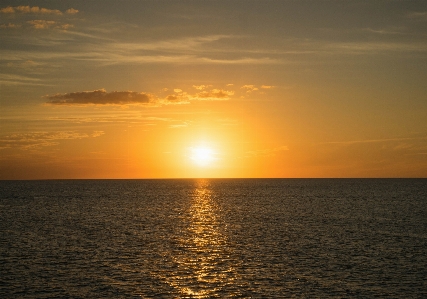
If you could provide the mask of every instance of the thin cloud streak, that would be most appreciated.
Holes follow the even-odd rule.
[[[44,82],[40,79],[26,76],[10,74],[0,74],[0,83],[6,86],[11,85],[15,85],[36,86],[52,86],[49,84],[41,83]]]
[[[245,39],[249,43],[251,38],[234,35],[211,35],[152,41],[126,42],[72,29],[75,24],[65,24],[53,21],[37,20],[31,20],[29,24],[35,28],[42,29],[54,28],[59,29],[55,35],[35,38],[26,38],[24,43],[27,49],[31,44],[44,47],[40,50],[5,50],[2,54],[2,60],[6,61],[19,60],[31,60],[56,61],[61,64],[77,61],[91,62],[102,66],[126,64],[145,64],[149,63],[172,64],[262,65],[307,63],[318,56],[343,55],[379,55],[391,52],[427,52],[427,43],[419,41],[410,42],[406,41],[396,42],[383,41],[335,42],[324,40],[289,38],[284,38],[278,48],[276,44],[271,51],[266,47],[258,49],[245,48]],[[238,49],[229,46],[223,41],[240,39],[242,43]],[[64,39],[65,34],[75,38],[69,40]],[[3,24],[4,27],[14,27],[9,24]]]
[[[279,152],[288,151],[289,150],[288,146],[281,146],[279,147],[278,147],[266,149],[251,151],[246,152],[246,157],[267,156],[273,156],[277,153]]]
[[[404,138],[398,138],[378,139],[372,139],[362,140],[342,141],[334,141],[321,143],[324,144],[335,144],[350,145],[354,144],[371,143],[394,142],[397,141],[420,140],[427,140],[427,137],[408,137]]]
[[[15,134],[4,136],[0,138],[0,149],[5,149],[18,148],[22,150],[36,150],[45,147],[53,146],[58,145],[60,140],[70,140],[88,138],[95,138],[104,135],[104,131],[94,131],[91,133],[82,133],[74,131],[61,131],[59,132],[35,132]]]
[[[107,115],[103,116],[98,116],[76,117],[50,117],[45,120],[51,121],[71,123],[75,123],[79,124],[84,123],[128,123],[130,122],[135,123],[139,123],[144,124],[148,122],[163,122],[165,123],[170,122],[174,122],[175,120],[168,118],[157,117],[143,116],[139,114],[135,115],[128,111],[125,113],[121,113],[115,112],[114,116]]]
[[[350,42],[348,43],[334,43],[329,45],[328,48],[334,51],[344,54],[359,54],[370,53],[393,52],[427,52],[427,43],[407,43],[385,42]]]

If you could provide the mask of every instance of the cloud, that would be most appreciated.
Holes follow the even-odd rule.
[[[274,148],[259,150],[245,152],[247,157],[262,156],[274,156],[276,153],[289,150],[288,146],[282,146]]]
[[[6,85],[45,85],[47,84],[43,84],[41,79],[18,75],[10,74],[0,74],[0,83]]]
[[[142,92],[128,91],[116,91],[108,92],[104,89],[100,89],[91,91],[74,92],[62,94],[48,95],[44,97],[49,100],[44,104],[51,105],[66,105],[70,106],[101,105],[118,105],[122,106],[127,105],[150,104],[159,105],[182,104],[187,104],[193,101],[203,100],[205,101],[228,100],[234,95],[234,91],[230,90],[218,89],[202,90],[194,94],[191,94],[176,87],[173,94],[166,95],[165,97]],[[206,85],[207,87],[212,85]]]
[[[221,50],[212,50],[212,43],[221,42],[225,39],[230,39],[234,36],[220,35],[210,35],[206,36],[200,36],[170,39],[154,41],[134,42],[127,42],[107,41],[98,45],[90,44],[88,48],[84,50],[88,60],[93,60],[107,65],[111,64],[160,63],[193,64],[228,64],[226,65],[239,64],[243,65],[250,64],[272,64],[281,63],[278,60],[267,57],[252,56],[248,57],[235,56],[225,59],[221,59],[216,57],[215,53],[224,52]]]
[[[61,131],[59,132],[35,132],[14,134],[6,136],[0,138],[0,149],[17,148],[24,150],[36,150],[45,147],[58,145],[60,140],[67,140],[100,137],[98,136],[104,135],[104,131],[94,131],[91,133],[84,133],[73,131]]]
[[[62,23],[56,21],[48,20],[43,20],[37,19],[39,20],[31,20],[26,22],[27,26],[20,24],[9,23],[7,24],[2,24],[1,23],[0,28],[7,29],[15,29],[24,27],[25,28],[31,27],[35,29],[59,29],[66,30],[74,27],[74,24]]]
[[[32,60],[29,59],[27,60],[15,62],[9,62],[6,64],[8,68],[9,67],[25,69],[31,69],[37,67],[39,67],[41,64]]]
[[[98,89],[100,90],[77,92],[48,96],[46,97],[50,100],[45,104],[58,105],[124,105],[147,104],[155,101],[154,96],[146,93],[141,93],[133,91],[118,91],[108,92],[104,89]]]
[[[212,85],[193,85],[194,88],[199,90],[203,90],[209,87],[212,87]]]
[[[423,42],[404,43],[392,42],[386,42],[376,41],[374,42],[355,42],[333,43],[329,44],[326,49],[327,53],[336,54],[349,54],[356,55],[372,53],[378,54],[382,53],[391,52],[427,52],[427,43]]]
[[[283,61],[279,59],[275,59],[267,57],[259,57],[261,58],[253,57],[252,58],[246,57],[241,58],[225,59],[217,59],[211,58],[199,57],[198,59],[193,62],[198,63],[206,63],[211,64],[209,63],[218,64],[279,64],[283,63]]]
[[[405,33],[401,30],[404,28],[394,27],[393,30],[387,29],[378,29],[366,28],[362,30],[365,31],[376,34],[385,35],[394,35],[399,34],[397,35],[402,35]]]
[[[107,46],[99,51],[106,58],[103,60],[106,64],[115,63],[170,63],[193,64],[238,64],[242,65],[251,64],[278,64],[282,61],[265,58],[247,58],[227,59],[229,60],[203,57],[196,55],[179,54],[180,49],[173,53],[178,53],[178,54],[164,55],[141,55],[137,53],[133,53],[130,51],[123,50],[122,52],[116,52],[112,49],[109,50],[110,46],[106,45]],[[171,52],[174,50],[166,50]],[[197,51],[193,51],[197,54]],[[97,53],[95,57],[98,57]]]
[[[413,19],[423,20],[427,20],[427,11],[423,11],[425,12],[412,12],[407,14],[407,17]]]
[[[275,86],[263,85],[260,87],[263,89],[270,89],[274,87]]]
[[[98,137],[104,135],[104,131],[94,131],[91,135],[91,137]]]
[[[116,51],[123,51],[121,50],[130,51],[153,50],[160,50],[165,51],[169,50],[176,51],[180,50],[184,52],[202,51],[205,45],[225,39],[229,39],[233,37],[229,35],[208,35],[206,36],[184,37],[185,38],[172,39],[141,43],[115,43],[111,44],[112,49]]]
[[[73,8],[69,8],[71,9],[67,9],[66,12],[68,14],[75,14],[79,12],[79,11]]]
[[[216,54],[224,51],[220,49],[213,51],[211,42],[220,41],[233,36],[202,36],[190,38],[179,38],[153,41],[149,40],[123,43],[119,40],[108,38],[102,34],[90,34],[81,31],[82,27],[75,30],[64,30],[60,32],[70,36],[70,38],[58,40],[54,35],[41,39],[37,37],[29,36],[22,45],[23,51],[10,51],[5,49],[2,54],[3,60],[31,59],[36,60],[61,60],[61,64],[79,62],[83,60],[88,63],[105,66],[121,64],[121,65],[154,63],[163,64],[176,64],[180,65],[189,64],[205,65],[209,64],[220,65],[225,64],[230,65],[234,64],[241,65],[281,63],[277,60],[255,56],[250,59],[234,55],[226,59],[219,59]],[[21,22],[24,29],[28,27],[42,29],[66,29],[73,26],[55,19],[56,23],[48,23],[38,20],[34,20],[29,23]],[[51,42],[54,47],[48,52],[42,47],[46,46],[46,42]],[[66,49],[60,46],[65,43],[69,45]],[[75,20],[69,22],[77,27]],[[72,40],[76,42],[67,43]],[[28,47],[34,45],[37,47]]]
[[[26,22],[31,25],[33,28],[38,29],[51,29],[49,28],[61,29],[66,30],[75,26],[71,24],[62,24],[58,22],[54,21],[44,20],[31,20]]]
[[[384,151],[386,150],[398,152],[398,153],[408,155],[417,155],[425,153],[427,150],[427,137],[421,136],[423,137],[405,137],[395,138],[373,139],[341,141],[324,142],[320,144],[324,144],[337,145],[347,147],[356,147],[361,146],[368,145],[373,148],[375,147]]]
[[[28,27],[28,25],[36,29],[48,29],[53,28],[66,30],[75,26],[71,24],[63,24],[56,21],[50,20],[45,20],[37,19],[35,20],[31,20],[26,22],[27,26],[25,24],[16,24],[12,23],[4,24],[0,25],[0,28],[5,28],[12,29],[24,27]],[[17,6],[13,7],[9,5],[8,7],[0,9],[0,13],[5,14],[22,14],[45,15],[63,15],[62,11],[55,9],[41,8],[37,6]],[[74,14],[78,13],[78,10],[71,8],[65,11],[66,14]]]
[[[167,95],[164,100],[163,103],[168,105],[169,104],[188,104],[191,96],[186,92],[185,92],[181,89],[176,88],[172,91],[174,91],[174,94]]]
[[[325,142],[328,144],[334,144],[351,145],[355,144],[374,143],[393,142],[400,141],[419,140],[423,140],[427,139],[427,138],[423,137],[422,138],[416,137],[404,137],[400,138],[396,138],[376,139],[371,139],[359,140],[343,141],[339,141]]]
[[[169,128],[175,129],[184,128],[189,126],[189,123],[187,122],[180,122],[182,123],[178,123],[169,125]]]
[[[68,24],[60,24],[54,28],[58,29],[67,30],[74,27],[74,25],[70,24],[66,23]]]
[[[206,100],[210,101],[219,100],[228,100],[234,95],[234,91],[219,89],[204,90],[199,92],[195,94],[190,94],[179,89],[174,89],[175,94],[168,95],[165,99],[167,104],[173,104],[171,103],[180,104],[186,104],[191,101]],[[194,86],[195,88],[200,90],[212,85],[201,85],[199,86]]]
[[[255,85],[245,85],[240,88],[242,89],[246,89],[247,94],[248,93],[259,90],[256,86],[255,88]]]
[[[143,116],[138,112],[126,110],[126,112],[116,111],[115,110],[114,115],[106,114],[87,116],[55,117],[48,117],[46,120],[56,122],[62,122],[78,124],[87,123],[123,123],[144,124],[156,122],[171,122],[175,120],[169,118],[155,117],[151,117]]]
[[[0,13],[15,13],[15,9],[12,7],[8,6],[8,7],[0,9]]]
[[[178,99],[180,98],[176,95],[168,95],[166,98],[167,101],[171,101],[172,102],[180,100]]]
[[[234,91],[230,91],[217,89],[213,89],[209,91],[203,91],[196,94],[192,99],[203,100],[227,100],[232,96],[234,95]]]
[[[34,28],[39,29],[46,29],[53,26],[57,24],[58,23],[54,21],[40,20],[31,20],[26,22],[34,27]]]
[[[7,24],[2,24],[1,23],[0,28],[12,29],[16,29],[21,27],[21,24],[17,24],[9,23]]]
[[[58,15],[62,15],[63,13],[59,10],[55,9],[41,8],[37,6],[33,6],[33,7],[26,5],[28,6],[14,6],[16,7],[9,6],[5,8],[0,8],[0,13],[11,14],[19,13],[28,14],[43,14]],[[78,13],[78,10],[71,8],[67,10],[66,11],[67,14],[74,14]]]

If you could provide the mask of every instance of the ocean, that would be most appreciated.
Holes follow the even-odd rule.
[[[427,179],[170,179],[166,180],[57,180],[35,181],[0,181],[0,298],[427,298]]]

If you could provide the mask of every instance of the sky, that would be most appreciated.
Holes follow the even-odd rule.
[[[276,1],[272,0],[212,1],[116,1],[3,1],[0,6],[0,179],[179,178],[207,177],[222,178],[427,177],[427,1],[394,0],[364,1],[356,0]]]

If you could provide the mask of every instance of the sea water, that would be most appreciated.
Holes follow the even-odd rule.
[[[179,180],[86,180],[0,181],[0,298],[375,298],[427,298],[427,179],[185,179]]]

